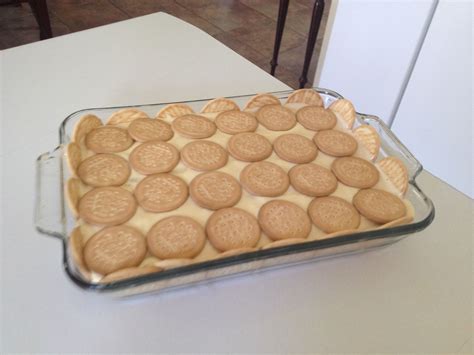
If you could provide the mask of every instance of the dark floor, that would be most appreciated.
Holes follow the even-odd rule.
[[[268,72],[272,55],[279,1],[275,0],[47,0],[54,37],[160,11],[163,11],[186,21],[200,28]],[[301,73],[314,0],[291,0],[281,47],[276,77],[294,88],[298,87],[298,79]],[[39,37],[37,24],[28,4],[24,3],[20,6],[5,5],[0,7],[0,50],[38,41]],[[326,7],[308,76],[310,83],[306,86],[311,86],[326,24],[329,1],[326,1]]]

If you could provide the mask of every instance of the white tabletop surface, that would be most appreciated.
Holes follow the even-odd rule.
[[[1,78],[1,141],[2,177],[1,274],[1,318],[0,351],[7,352],[198,352],[238,351],[243,352],[470,352],[472,348],[472,221],[473,201],[425,172],[419,177],[419,184],[433,200],[437,210],[435,220],[429,228],[392,246],[375,251],[287,268],[130,300],[121,300],[82,291],[69,281],[61,267],[61,245],[59,241],[36,232],[32,222],[35,187],[35,157],[57,145],[57,128],[66,115],[78,109],[89,107],[159,102],[280,90],[287,87],[199,30],[167,15],[156,14],[0,52]]]

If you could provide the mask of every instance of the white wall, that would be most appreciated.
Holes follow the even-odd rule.
[[[435,14],[394,122],[392,129],[422,163],[425,168],[472,198],[473,194],[472,168],[473,160],[473,90],[473,62],[472,58],[473,42],[473,6],[471,1],[446,1],[441,0]]]
[[[435,0],[333,0],[325,38],[318,68],[315,79],[315,85],[332,89],[352,100],[359,112],[374,114],[388,122],[394,109],[413,57],[420,41]]]

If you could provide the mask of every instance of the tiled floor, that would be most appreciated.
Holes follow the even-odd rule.
[[[163,11],[186,21],[200,28],[263,69],[269,71],[274,41],[279,0],[47,0],[54,37],[160,11]],[[298,79],[301,73],[314,0],[291,0],[281,47],[276,77],[294,88],[298,87]],[[0,7],[0,50],[38,41],[39,35],[37,24],[28,4],[18,6],[7,5]],[[326,23],[329,0],[327,2],[308,77],[310,81],[307,86],[311,86],[314,75]]]

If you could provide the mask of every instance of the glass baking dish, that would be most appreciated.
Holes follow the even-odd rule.
[[[388,156],[395,156],[402,160],[408,169],[409,183],[405,198],[410,201],[414,209],[414,217],[412,223],[383,229],[371,230],[302,243],[266,249],[188,265],[107,284],[93,283],[82,277],[72,259],[69,244],[69,235],[74,227],[75,219],[67,205],[64,193],[64,187],[69,175],[64,153],[64,149],[69,142],[75,124],[84,114],[94,114],[100,117],[106,117],[116,111],[126,107],[106,107],[80,110],[66,117],[60,126],[59,133],[59,146],[52,151],[39,156],[37,160],[37,171],[36,208],[35,221],[37,230],[41,233],[59,238],[63,246],[63,266],[67,274],[74,283],[83,289],[120,296],[128,296],[173,288],[239,274],[244,274],[327,257],[363,251],[390,244],[427,227],[434,218],[435,210],[431,201],[418,186],[415,180],[422,170],[422,166],[381,120],[374,116],[358,113],[354,126],[370,125],[376,129],[380,136],[381,146],[378,159]],[[323,98],[326,107],[342,96],[331,90],[314,88]],[[159,109],[170,103],[127,106],[138,108],[153,117]],[[182,101],[198,112],[209,99],[189,101]],[[241,107],[254,95],[229,97]],[[271,93],[281,100],[285,100],[294,90]]]

